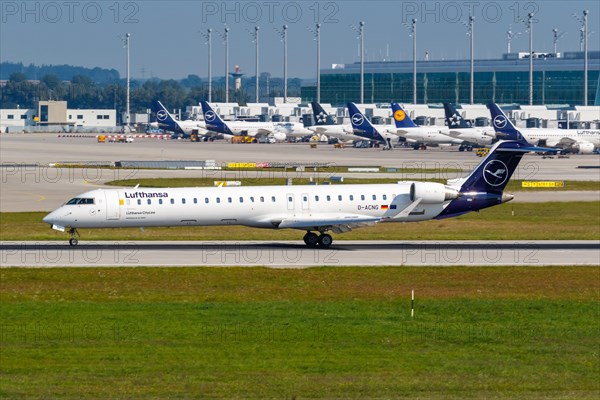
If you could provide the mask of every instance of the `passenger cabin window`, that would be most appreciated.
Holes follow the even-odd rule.
[[[141,199],[138,199],[137,202],[138,205],[141,205]]]
[[[239,200],[240,203],[243,203],[244,202],[244,198],[242,197],[240,197]]]
[[[361,200],[364,201],[365,199],[365,195],[361,195]]]
[[[372,199],[375,200],[377,199],[377,196],[376,195],[372,195]]]
[[[208,204],[209,204],[209,198],[205,198],[205,203]]]
[[[194,204],[198,204],[198,199],[196,198],[193,199]]]
[[[272,202],[276,202],[276,200],[275,196],[272,196]]]
[[[263,202],[264,204],[265,199],[262,195],[260,198],[260,202]]]
[[[180,199],[182,200],[182,204],[186,204],[186,199],[184,198]]]
[[[228,203],[232,203],[232,198],[230,197],[228,197]]]
[[[329,195],[326,196],[327,201],[331,201],[331,196]]]
[[[175,200],[174,199],[170,199],[170,203],[173,204],[175,203]]]
[[[338,200],[341,201],[342,201],[342,195],[338,195]]]
[[[218,196],[216,199],[216,203],[219,204],[220,203],[220,199]]]
[[[387,200],[387,195],[384,194],[383,196],[383,200]]]
[[[163,203],[163,199],[159,199],[159,205],[162,205]]]
[[[251,195],[250,200],[253,204],[255,201],[254,197],[252,196]]]
[[[350,195],[349,197],[350,201],[353,201],[354,199],[353,195]]]
[[[317,196],[319,195],[315,196],[315,201],[319,201],[319,196]]]
[[[147,199],[147,204],[149,205],[153,204],[152,203],[151,199]]]

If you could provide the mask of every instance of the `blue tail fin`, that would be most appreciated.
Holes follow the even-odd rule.
[[[221,133],[232,134],[229,128],[216,112],[212,108],[206,101],[200,101],[201,106],[203,111],[204,118],[207,129]]]
[[[313,101],[311,104],[315,121],[315,125],[335,125],[335,121],[333,119],[323,108],[318,102]]]
[[[445,117],[448,128],[472,128],[471,124],[464,119],[458,112],[455,107],[455,106],[450,103],[443,103],[444,108],[445,112]]]
[[[516,169],[523,155],[532,151],[545,151],[549,150],[532,146],[525,142],[519,141],[501,141],[492,147],[489,153],[466,179],[461,187],[461,192],[502,192]]]
[[[353,130],[355,135],[360,136],[366,139],[379,141],[387,144],[386,140],[382,136],[372,124],[356,106],[354,103],[350,102],[347,105]]]
[[[498,105],[494,103],[489,103],[488,107],[490,111],[492,121],[492,125],[494,129],[498,135],[497,136],[503,139],[516,140],[522,141],[523,139],[522,135],[505,114]]]
[[[151,109],[160,127],[164,128],[163,129],[183,134],[185,133],[181,128],[178,123],[163,105],[160,101],[154,100],[151,105]]]
[[[532,146],[522,141],[500,141],[493,146],[490,152],[472,172],[468,177],[448,183],[459,191],[460,196],[449,204],[436,218],[440,219],[460,215],[472,211],[476,211],[512,200],[512,195],[502,193],[525,153],[532,152],[555,152],[555,149],[549,149]]]
[[[409,116],[405,109],[397,103],[391,103],[392,110],[396,128],[410,128],[419,127],[414,122]]]

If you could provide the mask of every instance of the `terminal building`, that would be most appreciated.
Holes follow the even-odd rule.
[[[116,111],[111,109],[67,109],[67,101],[38,101],[36,109],[0,109],[0,132],[46,131],[50,132],[61,131],[79,130],[79,129],[95,131],[114,130],[117,124],[116,117]]]
[[[584,87],[584,52],[535,53],[533,61],[533,105],[583,105]],[[491,102],[529,104],[529,53],[506,53],[499,59],[486,59],[474,60],[474,103],[485,104]],[[416,65],[417,75],[417,104],[427,104],[449,102],[465,104],[470,102],[470,59],[462,60],[418,60]],[[364,103],[413,102],[413,61],[400,61],[364,62]],[[321,102],[344,106],[347,102],[358,102],[360,98],[360,62],[350,64],[334,64],[329,68],[321,70]],[[600,51],[588,51],[588,105],[600,105]],[[316,101],[316,84],[312,83],[302,87],[302,101]]]

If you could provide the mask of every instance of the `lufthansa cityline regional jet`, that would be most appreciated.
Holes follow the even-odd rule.
[[[70,245],[77,245],[77,228],[151,227],[240,225],[259,228],[278,229],[291,228],[305,231],[304,240],[308,246],[330,247],[333,238],[325,232],[343,233],[356,228],[383,222],[412,222],[453,217],[511,201],[515,196],[502,192],[524,154],[533,151],[549,151],[520,141],[501,141],[494,145],[487,157],[466,177],[449,181],[445,184],[429,182],[399,182],[394,184],[314,185],[243,187],[146,188],[98,189],[80,194],[42,219],[56,230],[68,231],[71,236]]]

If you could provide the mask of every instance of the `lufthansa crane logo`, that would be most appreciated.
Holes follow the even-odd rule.
[[[508,169],[505,163],[499,160],[492,160],[485,165],[483,173],[484,180],[491,186],[499,186],[505,183],[508,177]]]
[[[210,122],[214,121],[216,116],[214,112],[212,111],[207,111],[205,115],[205,120],[209,122]]]
[[[507,123],[506,117],[502,116],[503,115],[498,115],[493,119],[493,123],[495,127],[501,129],[505,127]]]
[[[164,110],[159,110],[156,114],[156,116],[157,120],[162,121],[166,120],[167,118],[167,112]]]
[[[357,113],[353,115],[352,114],[351,120],[352,118],[352,123],[355,125],[362,125],[364,121],[364,117],[361,114]]]
[[[404,111],[399,109],[400,110],[395,111],[394,114],[394,119],[397,121],[402,121],[405,119],[406,115]]]

